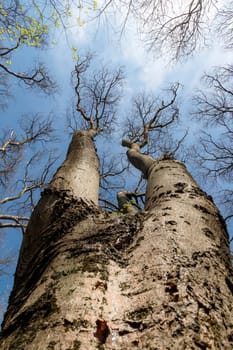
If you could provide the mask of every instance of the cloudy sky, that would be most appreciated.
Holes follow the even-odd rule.
[[[231,52],[222,51],[217,45],[210,49],[206,49],[185,61],[177,63],[171,63],[168,56],[162,57],[157,53],[156,57],[151,53],[146,52],[143,44],[139,39],[136,26],[132,18],[127,25],[127,29],[120,37],[114,23],[119,21],[120,14],[116,13],[107,24],[106,20],[88,22],[83,14],[83,19],[87,23],[81,27],[76,25],[76,18],[79,14],[74,14],[72,27],[67,34],[69,41],[61,30],[55,37],[56,44],[40,52],[38,58],[38,52],[32,52],[26,49],[18,51],[14,65],[18,69],[26,65],[30,66],[35,59],[45,61],[60,86],[58,94],[49,98],[42,95],[38,95],[17,84],[12,87],[13,98],[9,100],[9,107],[1,114],[1,127],[7,129],[17,129],[17,122],[24,113],[38,112],[47,115],[51,112],[55,115],[55,126],[62,138],[59,144],[62,159],[65,155],[70,136],[66,129],[66,111],[71,102],[72,90],[69,78],[76,62],[72,59],[71,47],[77,47],[80,55],[88,50],[95,52],[102,62],[109,63],[118,66],[124,66],[127,77],[121,109],[123,111],[125,105],[129,106],[130,98],[136,93],[143,90],[157,92],[171,83],[179,81],[183,86],[183,109],[186,114],[182,118],[187,125],[192,122],[189,117],[190,97],[193,91],[199,87],[201,74],[213,66],[231,61]],[[13,249],[16,255],[21,240],[19,232],[11,231],[7,236],[6,250]],[[1,290],[6,301],[4,290],[10,291],[12,279],[6,278],[1,280]]]

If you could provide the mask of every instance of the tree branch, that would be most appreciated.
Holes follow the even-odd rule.
[[[73,80],[74,88],[77,99],[76,110],[84,122],[85,127],[96,131],[96,133],[105,132],[111,132],[115,118],[116,111],[121,95],[120,87],[121,87],[124,79],[123,72],[121,68],[117,70],[109,70],[105,67],[101,66],[99,70],[93,72],[91,64],[93,59],[93,55],[89,54],[87,56],[79,60],[73,73]]]

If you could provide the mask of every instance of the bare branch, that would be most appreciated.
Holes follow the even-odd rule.
[[[216,124],[223,124],[227,125],[232,118],[233,108],[233,93],[232,86],[233,66],[231,65],[221,67],[217,67],[213,70],[213,74],[205,74],[202,79],[203,83],[210,89],[206,91],[200,90],[194,98],[196,109],[197,110],[193,113],[198,119],[206,121],[206,123],[211,125]]]
[[[122,158],[118,156],[111,154],[104,149],[100,156],[100,166],[101,164],[100,173],[100,195],[101,201],[108,210],[116,210],[113,208],[118,206],[115,203],[116,200],[115,195],[115,191],[125,187],[125,179],[124,175],[128,168],[128,164],[124,164]],[[111,207],[109,203],[113,203]]]
[[[108,211],[112,212],[113,211],[118,211],[118,206],[114,204],[114,203],[110,201],[105,198],[100,197],[99,199],[100,205],[101,208]]]
[[[203,78],[204,88],[198,92],[194,99],[196,109],[193,114],[201,123],[202,121],[205,131],[201,131],[199,145],[195,147],[195,158],[199,165],[199,173],[201,169],[204,176],[214,180],[226,187],[229,182],[231,186],[233,178],[233,135],[233,91],[232,87],[233,69],[233,65],[229,65],[222,67],[215,67],[212,73],[205,74]],[[232,215],[233,194],[232,190],[223,190],[216,195],[218,201],[223,208],[228,221]]]
[[[27,180],[26,178],[22,180],[24,185],[21,191],[20,191],[16,194],[15,195],[6,197],[1,200],[0,201],[0,205],[2,205],[8,202],[14,201],[22,197],[25,193],[33,191],[33,190],[41,187],[42,185],[38,184],[34,184],[30,186],[27,186],[26,184]]]
[[[212,23],[219,9],[217,2],[212,0],[193,0],[176,2],[169,0],[162,1],[160,0],[139,0],[134,1],[114,0],[104,2],[100,11],[100,15],[107,7],[119,12],[118,18],[121,17],[120,32],[122,33],[130,16],[137,20],[138,30],[140,32],[143,42],[148,48],[148,49],[160,54],[165,52],[171,54],[172,58],[177,59],[190,55],[197,49],[207,44],[212,27]]]
[[[2,130],[2,134],[0,137],[0,185],[4,186],[9,180],[9,178],[15,171],[17,167],[23,156],[24,151],[25,147],[29,147],[36,143],[42,143],[50,141],[53,130],[52,121],[50,117],[45,120],[44,121],[40,115],[34,115],[36,116],[28,117],[24,116],[21,122],[21,127],[23,134],[19,137],[13,130],[7,131]]]
[[[132,115],[127,119],[125,135],[127,136],[127,140],[123,140],[122,145],[130,148],[132,144],[137,144],[141,149],[149,143],[149,134],[155,131],[159,134],[162,129],[167,127],[171,124],[178,118],[179,112],[176,102],[179,84],[175,84],[168,89],[164,93],[172,96],[165,101],[159,97],[154,97],[152,94],[148,95],[142,94],[136,97],[133,101],[133,108]]]
[[[21,228],[21,229],[23,233],[27,226],[27,222],[31,219],[28,217],[23,216],[7,215],[1,215],[0,213],[0,229],[7,228]],[[2,222],[2,220],[5,221],[5,220],[8,222]],[[25,222],[26,220],[26,224]]]
[[[5,64],[0,63],[0,68],[7,73],[12,76],[22,81],[31,88],[31,87],[35,87],[39,88],[45,92],[49,94],[55,91],[56,90],[56,86],[55,82],[51,79],[44,65],[40,64],[39,65],[36,69],[34,69],[32,73],[18,73],[14,71],[9,69]]]
[[[0,204],[1,208],[0,221],[0,228],[7,228],[12,227],[24,229],[29,216],[34,204],[35,198],[38,198],[38,191],[45,186],[51,171],[57,158],[52,155],[49,149],[44,150],[44,143],[55,139],[52,136],[53,131],[52,122],[50,118],[46,120],[40,119],[39,115],[31,118],[24,117],[21,123],[21,128],[23,132],[20,138],[12,129],[10,132],[2,132],[0,151]],[[40,163],[40,171],[36,170],[34,165]],[[29,148],[36,143],[36,150]]]
[[[221,34],[221,38],[225,43],[225,47],[228,49],[232,49],[233,45],[233,30],[232,32],[233,24],[233,2],[231,1],[227,1],[224,5],[218,12],[216,18],[216,25],[215,23],[217,33]]]
[[[91,66],[93,56],[89,54],[78,62],[73,73],[73,83],[77,99],[76,108],[77,111],[85,123],[85,127],[96,131],[96,133],[103,132],[110,132],[112,129],[118,105],[121,95],[121,88],[124,78],[122,68],[115,70],[109,70],[99,63],[101,69],[93,70]]]
[[[193,100],[196,104],[196,109],[193,115],[204,123],[205,127],[209,127],[210,131],[202,133],[200,145],[201,145],[201,151],[197,153],[207,174],[216,177],[223,177],[228,181],[232,180],[233,172],[233,122],[232,118],[233,112],[233,101],[232,78],[233,68],[230,64],[230,66],[215,68],[212,74],[205,74],[203,80],[207,85],[209,89],[207,92],[199,91]],[[214,133],[214,132],[218,126],[218,135]],[[212,125],[215,130],[211,130]]]

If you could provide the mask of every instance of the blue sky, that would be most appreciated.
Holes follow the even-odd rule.
[[[74,20],[74,27],[68,32],[69,46],[64,34],[60,33],[55,39],[58,43],[40,52],[35,50],[23,49],[18,52],[13,64],[18,68],[33,64],[34,59],[45,61],[60,86],[60,92],[54,96],[47,97],[42,94],[37,94],[24,88],[22,84],[16,84],[12,89],[13,98],[9,102],[9,106],[6,110],[1,112],[1,128],[11,129],[17,129],[17,122],[24,113],[38,112],[47,115],[51,112],[54,114],[55,126],[60,137],[59,144],[55,146],[60,148],[61,156],[61,163],[65,155],[69,140],[69,133],[66,127],[66,111],[71,102],[72,92],[70,81],[70,74],[74,67],[75,62],[72,58],[70,47],[74,46],[78,48],[78,53],[82,54],[87,50],[94,51],[102,61],[118,66],[124,66],[127,78],[121,108],[121,119],[124,120],[124,112],[129,105],[132,95],[143,90],[152,91],[156,93],[170,83],[178,81],[183,84],[183,120],[183,130],[188,126],[192,128],[191,133],[195,139],[194,130],[198,133],[198,125],[191,121],[190,114],[191,101],[190,97],[193,91],[199,87],[201,74],[212,66],[229,62],[231,58],[231,52],[224,52],[217,47],[202,51],[186,61],[175,64],[171,64],[168,57],[155,57],[150,53],[146,53],[142,43],[137,37],[135,24],[132,20],[126,31],[120,39],[110,26],[106,27],[106,23],[91,22],[82,27],[76,26]],[[20,243],[20,233],[10,229],[6,236],[5,251],[12,249],[16,256]],[[6,302],[6,293],[11,289],[12,278],[0,279],[0,291]],[[0,250],[1,255],[4,250]]]

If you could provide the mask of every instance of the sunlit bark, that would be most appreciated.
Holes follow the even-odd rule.
[[[148,179],[145,210],[126,214],[110,214],[100,211],[97,205],[69,189],[65,180],[63,185],[60,176],[57,189],[55,186],[61,166],[33,214],[28,229],[28,238],[24,240],[8,309],[3,324],[0,345],[1,349],[34,350],[55,349],[109,349],[201,349],[231,349],[233,345],[232,292],[233,288],[228,236],[222,219],[211,198],[201,191],[182,163],[171,159],[154,160],[150,157],[141,155],[139,150],[133,154],[133,162],[141,169]],[[79,158],[73,158],[73,174],[79,173]],[[21,262],[30,255],[30,262],[25,265]],[[72,145],[66,163],[72,152]],[[41,222],[42,217],[48,220]],[[86,178],[91,175],[87,171]]]

